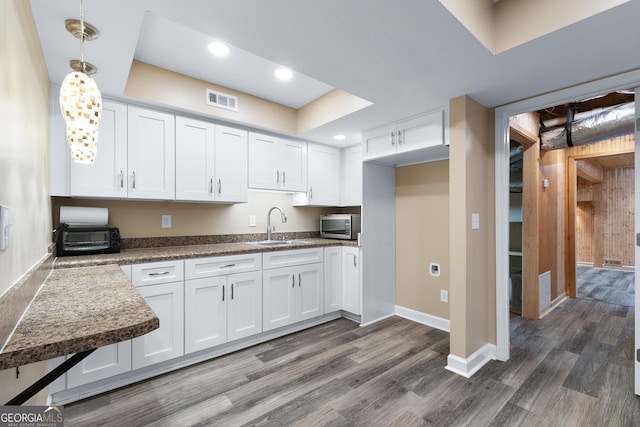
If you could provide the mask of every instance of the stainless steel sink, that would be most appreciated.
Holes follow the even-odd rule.
[[[304,244],[308,242],[301,240],[264,240],[262,241],[246,242],[246,243],[254,245],[263,246],[282,246],[287,245]]]

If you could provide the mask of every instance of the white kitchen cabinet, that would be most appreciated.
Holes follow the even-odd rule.
[[[187,201],[214,201],[214,148],[215,124],[176,116],[176,200]]]
[[[236,203],[247,202],[248,194],[248,135],[247,131],[237,129],[225,126],[216,125],[215,130],[214,178],[215,190],[215,200],[219,202],[231,202]]]
[[[294,195],[293,202],[293,206],[336,206],[340,204],[340,187],[339,183],[340,171],[340,152],[337,148],[316,144],[308,144],[307,177],[307,191],[304,193],[298,193]]]
[[[343,149],[342,154],[341,174],[342,178],[341,187],[341,206],[360,206],[362,203],[362,148],[359,144],[355,146]]]
[[[386,157],[392,155],[435,146],[440,146],[445,143],[444,132],[444,111],[440,110],[374,129],[364,133],[362,152],[364,161]]]
[[[70,388],[81,386],[86,384],[130,371],[132,367],[132,363],[131,340],[125,341],[101,347],[96,350],[67,372],[67,387]]]
[[[238,255],[185,260],[185,354],[191,353],[262,332],[262,291],[261,254],[244,254]]]
[[[167,113],[128,106],[128,198],[140,199],[175,200],[175,129],[174,116]]]
[[[132,369],[137,369],[182,356],[184,352],[184,261],[178,260],[132,265],[132,281],[135,286],[159,319],[160,325],[158,329],[132,340]]]
[[[127,164],[127,105],[105,100],[103,104],[102,117],[100,123],[96,158],[94,164],[84,164],[70,161],[70,192],[72,196],[85,197],[126,198],[128,185]]]
[[[338,311],[342,309],[342,293],[343,277],[342,260],[343,256],[342,247],[338,246],[324,248],[324,312],[327,313]]]
[[[342,308],[346,311],[357,315],[361,314],[360,257],[360,249],[357,247],[350,247],[344,246],[342,250]]]
[[[250,132],[248,151],[249,172],[248,183],[249,188],[289,191],[307,191],[307,144],[300,142]]]
[[[269,252],[263,253],[263,330],[267,331],[324,314],[324,297],[323,252],[322,248]]]
[[[186,201],[247,202],[247,132],[229,127],[182,117],[176,117],[176,200]]]

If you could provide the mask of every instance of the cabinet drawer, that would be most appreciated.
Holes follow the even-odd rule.
[[[154,263],[136,264],[132,265],[132,282],[136,287],[164,283],[183,281],[184,277],[184,260],[177,260],[175,261],[156,262]]]
[[[323,262],[323,248],[313,248],[311,249],[305,249],[270,252],[263,253],[263,269],[269,269],[297,265]]]
[[[245,272],[261,270],[262,266],[262,258],[260,253],[225,256],[190,259],[185,260],[185,279],[188,280],[199,278],[219,276],[235,273]]]

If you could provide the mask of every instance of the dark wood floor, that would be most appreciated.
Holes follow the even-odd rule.
[[[510,361],[491,362],[469,380],[444,370],[449,349],[449,337],[446,333],[396,317],[362,328],[350,321],[342,319],[204,363],[70,405],[65,408],[66,425],[169,426],[234,426],[247,425],[352,426],[640,426],[640,400],[633,393],[634,312],[632,307],[579,297],[565,302],[542,320],[530,321],[515,316],[511,318],[512,344]]]

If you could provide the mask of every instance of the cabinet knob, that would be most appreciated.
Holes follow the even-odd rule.
[[[313,196],[313,190],[311,186],[309,189],[309,198],[310,200]]]
[[[225,299],[225,287],[226,286],[222,285],[222,300],[224,303]]]
[[[209,183],[209,195],[213,195],[213,178],[210,178]]]
[[[280,174],[279,170],[275,171],[277,172],[277,183],[279,186],[280,182]]]
[[[135,171],[132,171],[132,189],[135,189],[136,187],[136,178]]]
[[[120,173],[120,188],[124,188],[124,177],[123,170],[121,170]]]
[[[298,282],[299,287],[301,287],[301,273],[298,273],[298,277],[299,281],[298,280],[299,284]]]
[[[394,142],[395,133],[393,132],[391,132],[391,145],[394,146],[395,146],[395,140]]]
[[[221,179],[219,179],[218,182],[218,193],[220,196],[221,192]]]
[[[286,185],[286,178],[285,171],[283,171],[282,174],[283,185]]]
[[[291,275],[292,279],[292,288],[295,288],[295,275],[293,274]]]
[[[399,129],[397,133],[398,141],[398,145],[401,145],[402,143],[402,131],[400,130]]]

